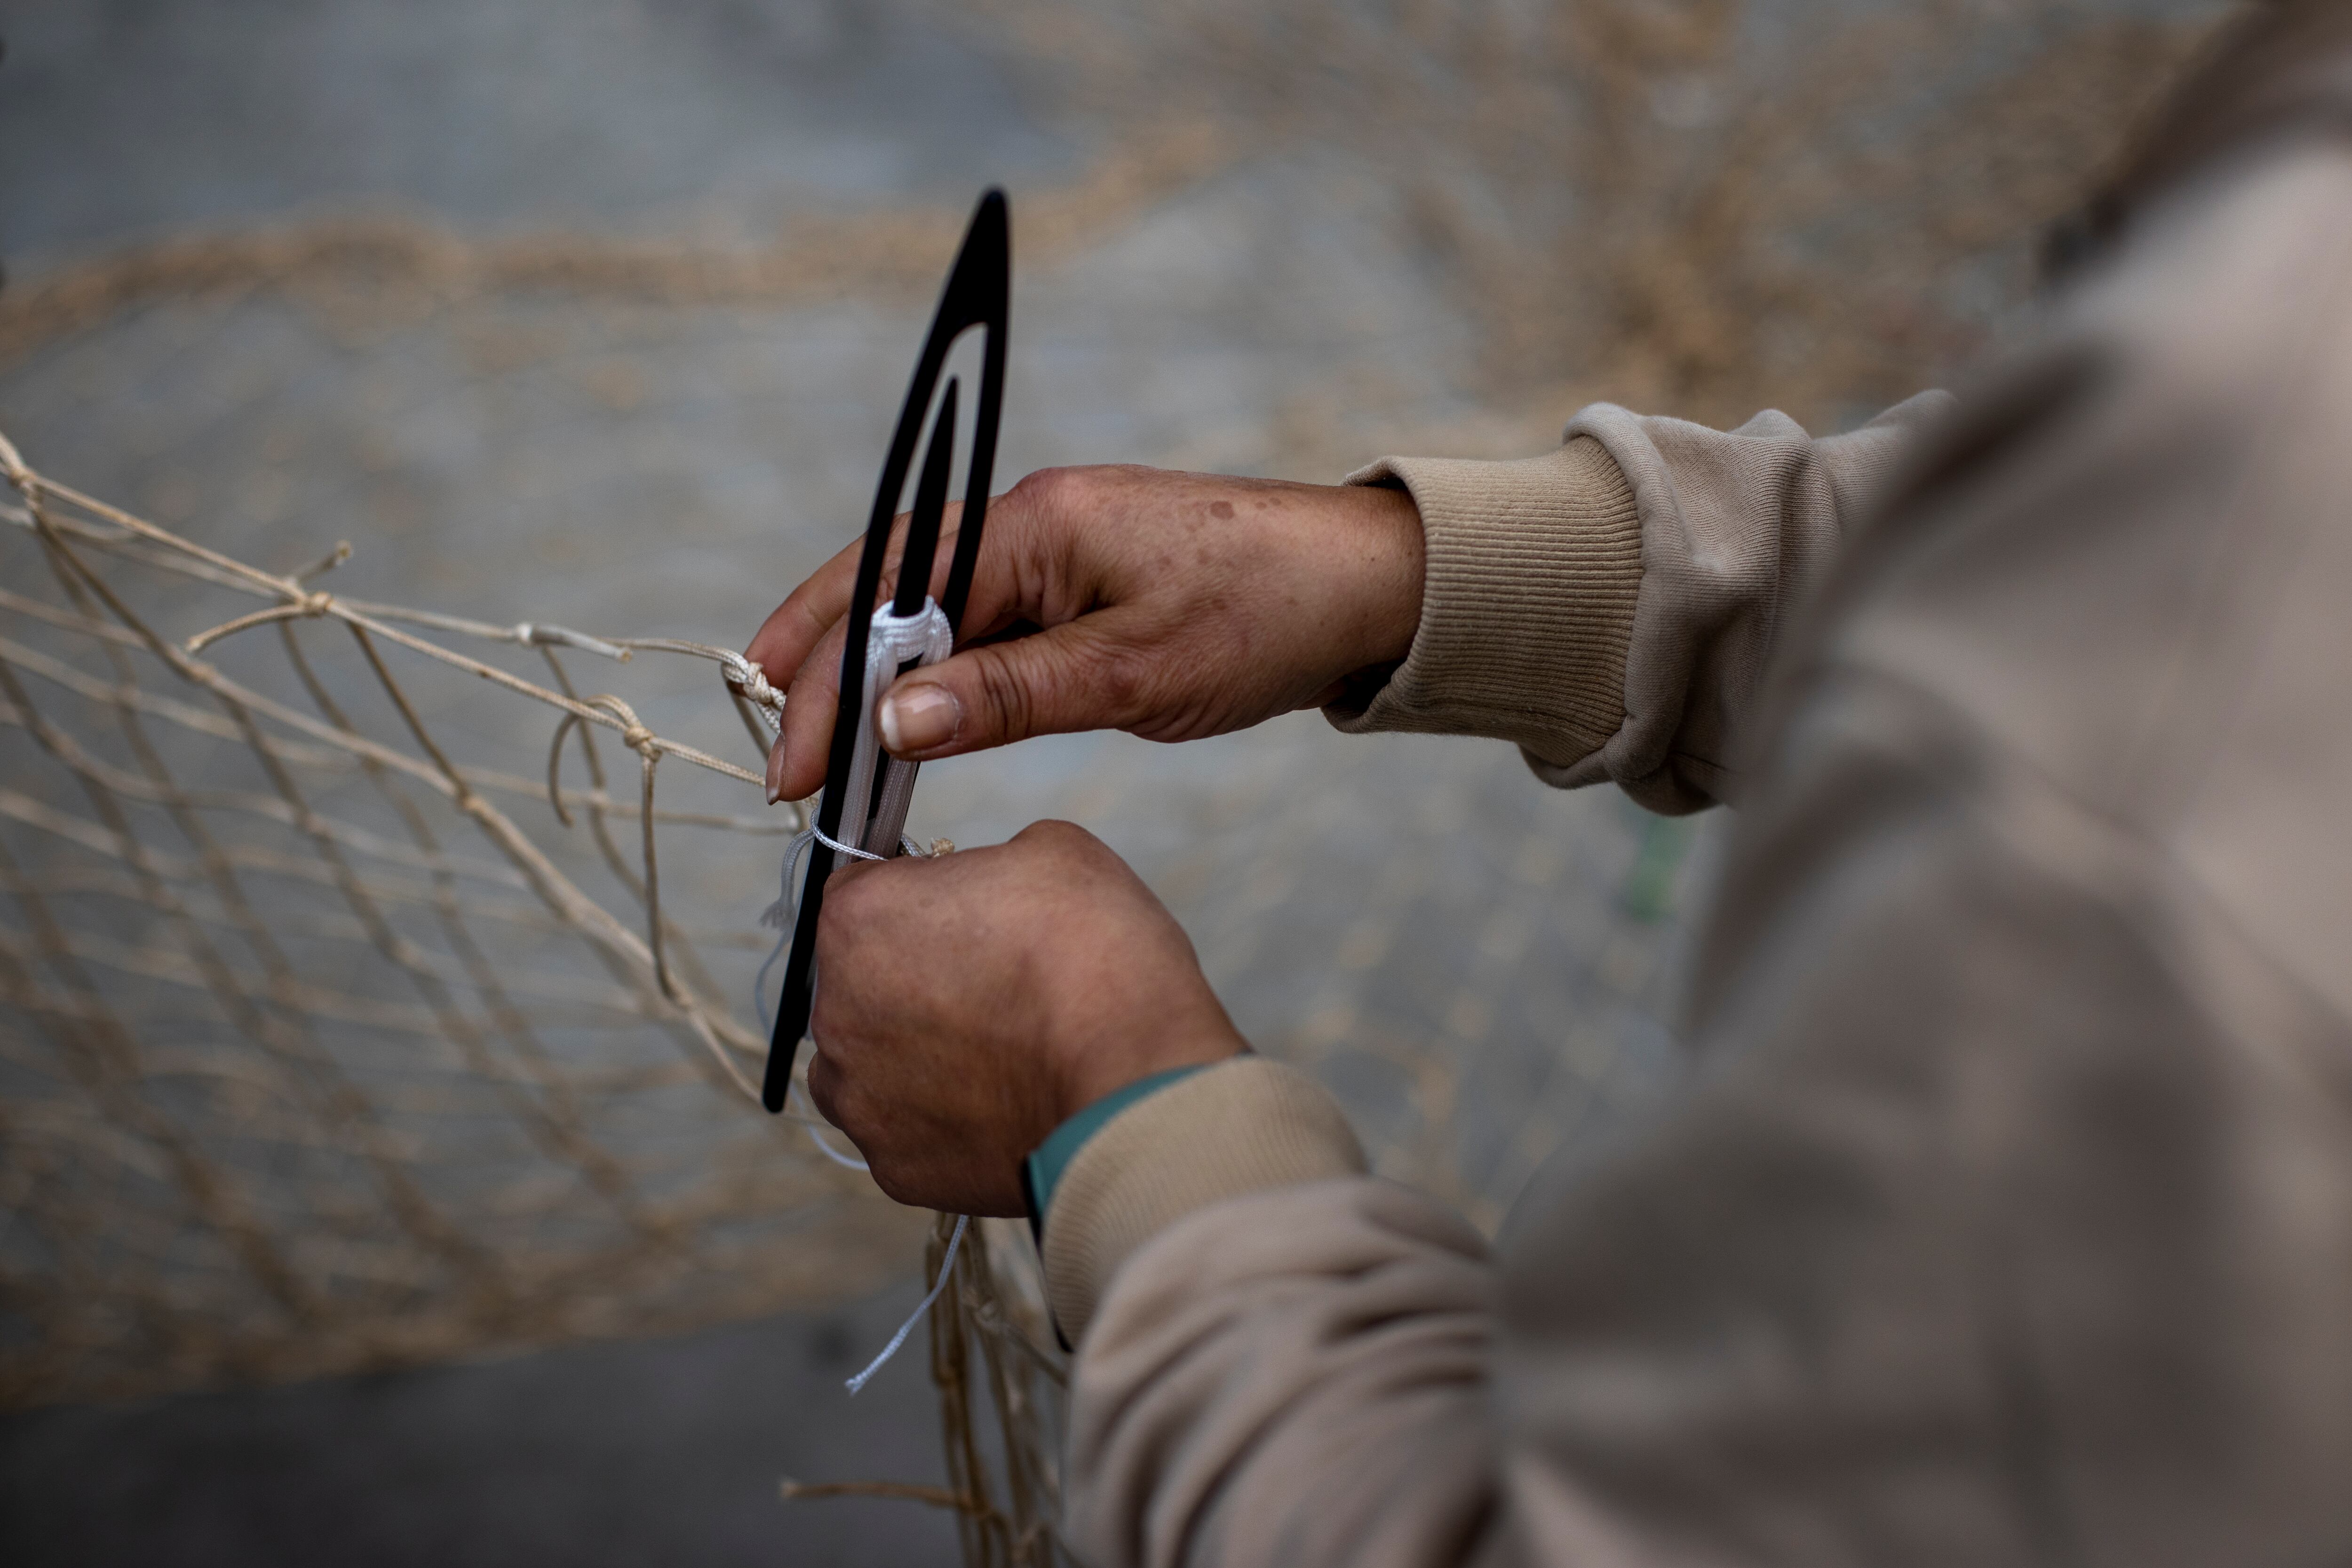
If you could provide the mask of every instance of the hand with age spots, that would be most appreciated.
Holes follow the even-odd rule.
[[[1168,742],[1223,733],[1332,699],[1349,675],[1403,659],[1419,622],[1423,542],[1412,498],[1396,489],[1312,486],[1117,466],[1039,471],[992,501],[958,653],[898,680],[878,709],[883,744],[895,755],[921,761],[995,747],[1034,735],[1110,727]],[[771,799],[801,799],[823,786],[838,688],[845,620],[861,546],[850,545],[771,613],[746,653],[787,695],[782,732],[767,771]],[[930,591],[943,590],[960,508],[949,509]],[[890,596],[898,555],[894,544],[882,591]]]
[[[820,926],[809,1091],[818,1108],[856,1144],[883,1190],[899,1202],[962,1214],[1016,1215],[1023,1211],[1019,1165],[1063,1119],[1127,1082],[1171,1068],[1223,1060],[1245,1049],[1202,974],[1185,934],[1134,873],[1102,843],[1072,824],[1047,821],[1031,826],[1008,843],[941,856],[853,864],[830,880]]]
[[[1168,742],[1223,733],[1333,698],[1349,675],[1402,659],[1418,626],[1423,566],[1420,518],[1400,491],[1308,486],[1114,467],[1040,472],[992,501],[958,653],[898,680],[878,712],[884,745],[905,758],[939,758],[1046,733],[1110,727]],[[1095,839],[1066,823],[1038,823],[1004,846],[838,870],[828,885],[819,930],[809,1083],[818,1107],[857,1143],[883,1189],[900,1201],[975,1215],[1020,1213],[1019,1164],[1064,1118],[1137,1077],[1243,1051],[1181,930],[1129,869]],[[848,607],[860,547],[851,546],[792,593],[746,650],[787,696],[782,736],[769,763],[771,799],[806,797],[824,784]],[[958,516],[950,510],[930,591],[942,591]],[[881,593],[895,592],[895,541]]]

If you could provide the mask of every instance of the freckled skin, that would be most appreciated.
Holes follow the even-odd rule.
[[[894,706],[924,690],[952,698],[947,738],[903,753],[927,760],[1052,733],[1110,727],[1166,742],[1221,734],[1335,698],[1349,674],[1404,658],[1418,625],[1424,568],[1420,521],[1409,495],[1391,488],[1317,486],[1118,466],[1041,471],[992,501],[959,653],[894,685]],[[900,1200],[961,1213],[1018,1213],[1018,1162],[1065,1116],[1139,1076],[1242,1051],[1181,929],[1113,853],[1076,828],[1048,822],[1001,845],[930,861],[851,867],[831,883],[820,928],[812,1095],[867,1157],[883,1189]],[[798,587],[768,619],[746,652],[789,697],[769,783],[783,799],[808,796],[823,784],[856,546]],[[959,510],[950,508],[930,591],[943,590]],[[881,593],[895,591],[895,546]]]
[[[945,687],[962,716],[951,738],[906,754],[925,760],[977,750],[1036,735],[1111,727],[1169,742],[1223,733],[1328,699],[1354,671],[1403,658],[1418,623],[1423,563],[1418,513],[1402,490],[1323,486],[1116,466],[1034,473],[992,503],[988,538],[975,576],[961,653],[898,684]],[[803,798],[821,787],[837,687],[843,616],[857,560],[853,545],[800,587],[769,618],[746,651],[777,685],[789,687],[778,785],[783,798]],[[969,644],[1025,622],[1037,632],[975,648]],[[1109,678],[1134,664],[1156,672],[1147,683]],[[932,591],[942,590],[951,548],[938,554]],[[1153,706],[1133,706],[1137,690],[1157,694]],[[882,592],[895,588],[895,546]],[[942,533],[951,538],[959,508],[951,507]]]

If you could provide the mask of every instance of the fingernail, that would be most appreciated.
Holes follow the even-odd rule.
[[[782,782],[785,761],[785,744],[781,735],[771,748],[766,764],[765,779],[767,800],[771,805],[779,803],[782,797]]]
[[[878,721],[885,747],[893,754],[902,756],[929,750],[952,740],[961,722],[961,707],[953,694],[941,685],[927,683],[892,690],[881,706]]]

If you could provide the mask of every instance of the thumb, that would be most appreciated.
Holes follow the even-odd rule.
[[[1141,686],[1134,648],[1118,634],[1120,611],[1111,608],[1020,639],[969,648],[935,665],[910,672],[892,685],[877,714],[881,742],[894,757],[921,760],[984,749],[1038,735],[1124,727],[1139,719]]]

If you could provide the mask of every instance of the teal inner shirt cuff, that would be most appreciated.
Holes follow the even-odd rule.
[[[1199,1063],[1159,1072],[1135,1081],[1098,1099],[1066,1119],[1023,1162],[1023,1178],[1032,1227],[1041,1234],[1045,1215],[1059,1180],[1086,1143],[1121,1111],[1166,1086],[1202,1070],[1210,1063]]]

